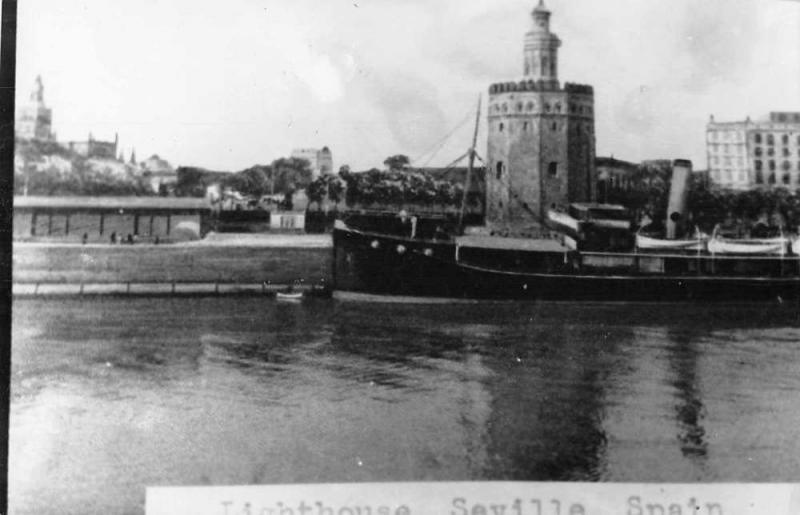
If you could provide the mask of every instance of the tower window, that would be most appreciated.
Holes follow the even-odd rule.
[[[502,179],[502,174],[504,169],[504,165],[502,161],[498,161],[496,165],[496,177],[497,181]]]
[[[558,163],[556,162],[550,162],[548,166],[548,175],[551,177],[556,177],[558,173]]]
[[[557,128],[557,123],[555,122],[553,122],[551,127],[552,131],[556,131],[558,127]]]
[[[525,121],[527,122],[523,122],[523,131],[527,132],[529,128],[529,122]]]
[[[498,126],[499,133],[504,131],[504,125],[501,121]]]

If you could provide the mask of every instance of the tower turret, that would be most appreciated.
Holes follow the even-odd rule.
[[[530,31],[525,35],[524,58],[524,74],[526,79],[545,82],[557,86],[558,82],[558,49],[561,44],[560,39],[554,34],[550,32],[550,12],[544,5],[543,0],[540,0],[539,4],[532,12],[533,25]]]

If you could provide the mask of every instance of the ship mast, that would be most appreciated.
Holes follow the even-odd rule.
[[[468,168],[467,173],[459,216],[458,229],[458,233],[463,233],[464,226],[463,222],[467,204],[468,195],[470,191],[473,168],[476,153],[475,146],[476,148],[479,127],[482,97],[479,95],[478,105],[476,115],[476,119],[472,144],[468,152],[469,154]]]

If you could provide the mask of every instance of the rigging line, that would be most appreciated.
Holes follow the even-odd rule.
[[[471,118],[471,113],[468,113],[463,120],[458,123],[450,132],[441,139],[436,142],[429,148],[412,161],[416,162],[420,160],[431,152],[435,150],[434,155],[441,149],[436,147],[442,147],[452,135],[464,125]],[[432,160],[433,156],[428,161]]]

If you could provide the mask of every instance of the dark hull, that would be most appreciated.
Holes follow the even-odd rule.
[[[563,256],[563,266],[541,265],[540,270],[524,270],[499,269],[486,260],[481,264],[456,258],[456,245],[452,242],[437,242],[374,234],[338,228],[334,232],[334,291],[396,296],[462,299],[532,300],[651,301],[726,301],[731,302],[796,300],[800,298],[800,261],[797,257],[768,259],[758,263],[764,273],[754,275],[743,272],[736,262],[714,263],[700,263],[718,272],[713,275],[679,268],[685,263],[667,263],[666,269],[678,267],[678,273],[631,273],[614,270],[593,270],[573,263],[581,256]],[[685,257],[680,259],[695,262],[699,260]]]

